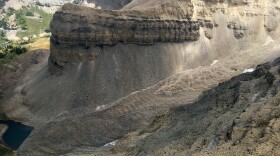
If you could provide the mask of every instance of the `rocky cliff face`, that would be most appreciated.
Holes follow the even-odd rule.
[[[128,11],[119,10],[121,11],[98,10],[69,4],[63,6],[61,11],[56,12],[51,23],[51,30],[52,34],[51,41],[51,51],[48,64],[49,70],[52,74],[64,75],[73,72],[82,75],[82,73],[92,73],[82,76],[88,81],[87,85],[95,89],[88,95],[91,100],[83,104],[87,105],[94,104],[92,105],[107,104],[138,90],[148,87],[184,68],[184,62],[190,62],[185,60],[185,55],[186,51],[185,47],[187,43],[182,42],[198,40],[199,36],[199,22],[186,19],[173,19],[161,17],[163,12],[161,11],[156,12],[152,9],[146,12],[136,10]],[[189,12],[180,12],[180,16],[189,17]],[[167,13],[171,11],[164,11]]]
[[[100,7],[101,9],[112,10],[116,10],[120,9],[124,6],[131,2],[133,0],[89,0],[86,2],[95,4],[96,7]]]
[[[199,26],[198,22],[187,20],[175,20],[153,19],[153,17],[149,18],[150,17],[145,15],[142,17],[136,16],[138,12],[134,11],[130,12],[97,10],[85,8],[76,5],[68,4],[62,7],[62,11],[56,12],[51,23],[51,30],[52,34],[51,41],[52,49],[51,47],[50,66],[51,72],[55,71],[56,66],[59,69],[63,68],[69,64],[73,63],[79,60],[80,62],[84,60],[97,60],[99,53],[94,50],[87,50],[93,47],[113,46],[119,43],[143,45],[152,45],[158,43],[193,41],[199,39]],[[85,53],[77,51],[77,47],[84,49]],[[63,49],[63,53],[60,49]]]

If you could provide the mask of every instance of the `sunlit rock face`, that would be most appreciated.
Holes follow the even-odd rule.
[[[59,70],[65,67],[69,64],[77,62],[82,62],[86,60],[97,60],[99,53],[98,48],[94,51],[94,47],[114,46],[119,43],[142,45],[152,45],[158,43],[181,43],[187,41],[194,41],[199,39],[199,26],[198,22],[192,21],[187,19],[183,20],[174,19],[174,20],[161,19],[144,15],[142,17],[137,15],[137,11],[126,12],[124,11],[108,11],[85,8],[76,5],[68,4],[61,9],[63,10],[55,13],[51,25],[51,30],[52,34],[51,41],[52,46],[49,66],[51,72],[55,72],[55,66]],[[77,47],[85,50],[76,50]],[[132,51],[127,53],[133,53]]]
[[[98,8],[99,6],[100,8],[101,9],[112,10],[116,10],[120,9],[124,6],[132,1],[133,0],[87,0],[87,2],[91,4],[92,3],[96,5],[94,6]]]

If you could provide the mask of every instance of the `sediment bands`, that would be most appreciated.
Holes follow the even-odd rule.
[[[160,42],[176,42],[193,41],[199,39],[199,22],[188,20],[168,20],[148,18],[142,18],[134,16],[136,13],[102,10],[89,9],[81,10],[77,7],[70,12],[65,9],[56,13],[53,18],[53,21],[51,22],[52,42],[54,44],[74,46],[84,46],[113,45],[119,43],[148,44],[152,44]]]

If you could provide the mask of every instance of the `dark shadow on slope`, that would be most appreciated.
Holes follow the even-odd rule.
[[[273,67],[272,71],[279,68],[280,62],[280,57],[273,62],[259,65],[255,71],[251,73],[247,73],[234,77],[228,81],[220,84],[216,87],[207,91],[202,94],[197,102],[175,107],[170,110],[169,119],[161,123],[162,127],[158,130],[140,141],[136,146],[131,149],[129,154],[134,155],[146,155],[151,154],[155,151],[167,147],[171,147],[179,151],[182,151],[188,149],[192,149],[192,151],[199,151],[203,149],[211,149],[218,145],[221,142],[231,140],[235,143],[242,139],[246,132],[239,136],[233,136],[232,133],[233,127],[247,127],[252,125],[250,119],[243,121],[238,120],[241,113],[245,112],[246,108],[250,107],[257,110],[270,99],[266,97],[274,97],[278,91],[279,83],[274,83],[275,77],[269,70]],[[198,141],[201,143],[195,147],[194,143]]]

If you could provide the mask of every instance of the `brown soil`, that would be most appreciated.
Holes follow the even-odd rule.
[[[33,50],[18,56],[13,60],[8,61],[4,63],[0,70],[0,90],[4,95],[5,99],[6,97],[10,97],[10,95],[8,95],[6,91],[15,86],[19,80],[21,80],[26,71],[30,69],[32,67],[43,61],[49,55],[49,51],[45,49],[36,49],[38,50]],[[2,100],[4,100],[4,98],[0,98],[0,105]]]

